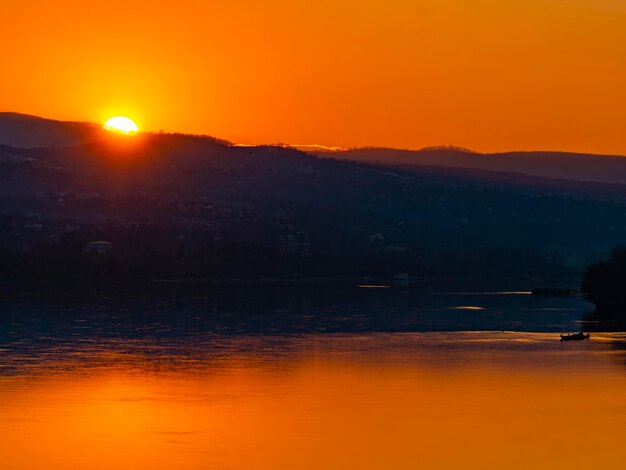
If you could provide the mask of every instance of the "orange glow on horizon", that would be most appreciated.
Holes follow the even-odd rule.
[[[171,4],[146,1],[86,3],[75,0],[7,0],[0,16],[0,39],[4,45],[0,88],[11,91],[2,97],[2,111],[15,111],[63,120],[102,122],[113,114],[131,115],[140,109],[142,129],[214,135],[237,143],[308,142],[330,147],[383,146],[418,148],[434,145],[455,145],[480,151],[529,150],[555,150],[626,154],[623,111],[626,107],[626,34],[626,3],[621,0],[477,0],[469,3],[456,0],[375,0],[366,4],[352,0],[303,3],[284,0],[224,2],[220,4],[186,0]]]

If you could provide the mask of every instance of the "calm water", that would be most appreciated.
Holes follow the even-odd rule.
[[[565,465],[571,468],[623,468],[623,443],[626,437],[626,333],[595,333],[588,342],[559,343],[557,332],[578,330],[591,307],[580,299],[538,299],[524,293],[524,289],[432,289],[404,292],[393,289],[321,288],[297,289],[290,286],[161,286],[32,293],[5,291],[0,306],[0,469],[221,468],[538,468]]]

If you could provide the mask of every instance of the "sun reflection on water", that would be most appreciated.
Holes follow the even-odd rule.
[[[536,461],[567,463],[568,467],[618,468],[621,458],[619,450],[626,430],[626,382],[624,367],[606,347],[621,337],[603,334],[584,344],[563,346],[551,334],[500,332],[340,335],[311,335],[284,337],[240,336],[199,340],[182,352],[168,342],[88,343],[75,347],[74,354],[54,350],[43,360],[34,358],[28,371],[0,376],[0,459],[3,468],[215,468],[503,468],[526,468]],[[585,454],[572,456],[571,447],[585,443]]]

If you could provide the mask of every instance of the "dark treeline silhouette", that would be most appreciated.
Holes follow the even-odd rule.
[[[592,264],[588,267],[584,275],[582,285],[582,290],[587,297],[596,307],[596,314],[600,317],[607,316],[626,319],[626,246],[621,246],[614,249],[606,260]]]
[[[50,279],[73,280],[89,279],[256,278],[359,278],[366,276],[389,280],[398,272],[406,272],[418,277],[492,277],[540,273],[544,276],[555,277],[574,274],[558,254],[547,255],[539,250],[504,247],[458,248],[455,252],[447,249],[430,250],[414,245],[406,247],[391,247],[369,243],[355,245],[350,238],[331,237],[325,248],[311,246],[308,234],[284,229],[285,221],[235,227],[232,231],[219,236],[210,230],[195,228],[188,229],[168,223],[101,224],[73,229],[71,222],[68,231],[53,239],[40,233],[28,233],[28,230],[41,230],[38,223],[26,220],[16,221],[13,217],[0,219],[0,234],[4,235],[0,247],[0,279]],[[7,232],[17,224],[23,231],[17,240],[6,238]],[[262,237],[263,232],[273,230],[276,236]]]

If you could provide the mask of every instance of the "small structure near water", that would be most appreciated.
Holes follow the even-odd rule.
[[[540,287],[532,289],[531,293],[535,296],[554,297],[577,297],[581,295],[580,289],[570,288],[550,288]]]
[[[408,286],[410,278],[408,273],[396,273],[393,278],[393,281],[394,285],[399,286]]]
[[[92,241],[87,243],[86,243],[83,249],[83,254],[89,254],[106,255],[110,253],[112,249],[113,245],[112,243],[105,241]]]

